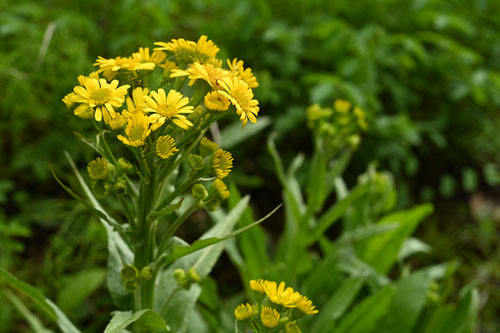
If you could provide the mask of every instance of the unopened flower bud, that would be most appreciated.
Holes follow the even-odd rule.
[[[116,168],[119,173],[125,172],[129,170],[133,167],[131,163],[124,158],[119,158],[116,164]]]
[[[192,168],[197,171],[198,171],[204,168],[205,164],[202,157],[198,155],[194,154],[190,154],[188,157],[188,162],[191,167]]]
[[[193,266],[192,268],[189,269],[187,273],[188,280],[191,282],[195,282],[196,283],[201,281],[201,279],[200,277],[195,270]]]
[[[139,275],[138,271],[136,267],[132,265],[126,265],[122,268],[121,272],[121,276],[124,281],[133,281],[137,279]]]
[[[116,182],[113,187],[113,191],[118,194],[122,194],[126,193],[127,188],[125,184],[122,182]]]
[[[100,181],[98,181],[93,184],[92,189],[95,196],[100,198],[105,197],[108,193],[110,189],[110,185],[107,183]]]
[[[146,266],[142,268],[140,274],[140,278],[145,281],[152,279],[152,270],[150,266]]]
[[[131,291],[134,291],[137,287],[137,282],[135,280],[131,280],[129,281],[125,281],[124,284],[126,288],[127,289]]]
[[[219,147],[217,144],[205,137],[203,137],[200,142],[199,149],[199,151],[202,157],[206,157],[206,156],[210,155],[219,149]]]
[[[191,192],[192,194],[196,199],[201,200],[205,199],[208,195],[208,193],[205,187],[201,184],[196,184],[192,187]]]

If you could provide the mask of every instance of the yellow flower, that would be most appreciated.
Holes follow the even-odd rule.
[[[285,332],[288,333],[302,333],[302,332],[298,326],[295,321],[291,321],[293,322],[288,322],[285,326]]]
[[[166,60],[165,63],[160,65],[164,70],[164,76],[169,77],[173,69],[177,69],[178,67],[176,63],[172,61]]]
[[[132,55],[132,59],[140,63],[152,63],[156,65],[157,65],[161,64],[166,57],[166,53],[159,51],[154,51],[150,56],[150,52],[148,47],[144,48],[140,47],[138,52],[134,52]]]
[[[149,127],[149,121],[147,117],[142,113],[137,113],[128,119],[128,123],[125,132],[127,136],[119,135],[116,137],[125,144],[130,146],[137,147],[142,146],[145,142],[145,140],[149,135],[151,133],[151,129]]]
[[[151,62],[141,63],[134,59],[127,57],[118,57],[110,59],[107,59],[100,56],[93,65],[95,66],[99,66],[98,73],[103,72],[104,76],[109,79],[112,79],[120,69],[131,71],[142,70],[154,70],[155,64]]]
[[[353,105],[349,102],[344,100],[338,99],[334,101],[334,107],[338,112],[345,113],[349,111],[352,106]]]
[[[74,103],[73,98],[77,95],[73,92],[67,94],[62,100],[68,109],[72,107]]]
[[[169,119],[178,126],[184,129],[188,129],[188,127],[193,125],[182,113],[193,113],[193,106],[189,105],[189,99],[181,94],[181,93],[174,90],[170,90],[167,95],[163,89],[158,89],[158,92],[154,91],[151,92],[152,98],[148,96],[143,96],[147,104],[143,111],[154,113],[148,117],[153,124],[151,127],[154,132]]]
[[[250,287],[253,291],[264,294],[265,292],[265,285],[270,281],[267,281],[262,279],[259,279],[255,280],[250,280]]]
[[[215,189],[220,198],[224,200],[228,198],[230,195],[230,193],[226,185],[221,179],[217,178],[213,181],[212,185]]]
[[[295,302],[297,298],[300,294],[294,292],[294,291],[291,287],[285,288],[285,283],[281,282],[278,287],[276,282],[270,282],[268,281],[265,285],[265,290],[266,294],[271,301],[276,304],[286,306],[284,307],[292,308],[296,306]]]
[[[250,88],[255,88],[259,86],[257,80],[253,74],[251,69],[250,68],[246,68],[246,69],[243,67],[244,63],[242,60],[238,60],[236,57],[232,62],[228,59],[227,60],[228,65],[231,71],[231,72],[235,73],[238,77],[247,83]]]
[[[109,121],[109,127],[110,125],[111,129],[116,130],[121,128],[125,125],[126,121],[126,117],[121,114],[115,114],[115,117],[111,119],[110,123]]]
[[[92,72],[87,76],[81,75],[79,75],[77,79],[80,84],[81,85],[83,86],[86,79],[91,78],[99,80],[99,73],[96,71]]]
[[[156,153],[160,158],[165,159],[166,159],[174,155],[174,153],[179,151],[180,150],[175,147],[175,141],[171,136],[167,135],[165,136],[161,136],[157,139],[156,146]]]
[[[214,90],[222,89],[219,83],[219,80],[229,77],[230,73],[229,71],[219,68],[215,67],[210,64],[201,64],[197,62],[190,66],[187,70],[182,70],[176,69],[172,70],[170,77],[179,77],[186,76],[190,79],[189,84],[191,86],[199,79],[206,81]]]
[[[109,124],[109,122],[115,115],[114,107],[115,108],[122,106],[129,85],[125,85],[118,87],[119,82],[116,79],[109,83],[104,79],[84,78],[83,83],[84,87],[78,86],[74,88],[74,92],[76,95],[71,99],[75,102],[81,104],[74,110],[74,114],[78,116],[90,109],[94,112],[94,117],[96,121],[100,121],[104,119],[105,123]]]
[[[147,88],[138,87],[134,89],[132,93],[132,97],[128,96],[126,99],[127,109],[122,112],[128,117],[132,116],[134,114],[139,112],[143,112],[144,108],[146,105],[146,101],[143,97],[148,95],[149,91]]]
[[[230,152],[229,151],[225,151],[221,149],[218,149],[215,153],[213,159],[212,165],[215,171],[217,178],[221,179],[226,177],[230,172],[233,165],[233,158]]]
[[[180,62],[184,62],[191,63],[196,62],[217,64],[215,57],[219,50],[219,49],[211,40],[207,40],[207,36],[202,35],[197,42],[190,41],[183,39],[172,39],[169,43],[161,42],[155,42],[154,44],[160,47],[154,49],[160,51],[164,50],[174,53]]]
[[[90,162],[89,163],[87,167],[88,172],[90,177],[95,180],[101,180],[106,178],[108,174],[109,170],[108,167],[108,163],[106,159],[102,157],[98,157],[98,158]]]
[[[229,100],[224,96],[217,91],[213,91],[204,96],[204,101],[205,105],[208,109],[218,111],[224,111],[228,109],[230,104]]]
[[[309,315],[318,313],[319,311],[315,309],[315,306],[313,305],[311,300],[310,300],[306,297],[297,293],[298,294],[295,300],[295,304],[297,309],[301,311],[304,314]]]
[[[238,305],[234,312],[236,319],[240,321],[250,318],[252,314],[252,306],[249,303]]]
[[[227,77],[217,82],[222,86],[223,90],[219,90],[220,93],[229,99],[236,108],[237,113],[244,126],[247,124],[248,118],[253,123],[257,123],[257,116],[259,111],[258,102],[257,100],[253,99],[253,93],[246,82],[236,77],[231,78]]]
[[[260,316],[262,322],[266,327],[271,328],[278,326],[280,317],[280,315],[275,309],[265,306],[263,306]]]
[[[353,111],[357,118],[359,127],[362,129],[367,129],[368,126],[366,120],[366,115],[364,111],[360,108],[356,106]]]

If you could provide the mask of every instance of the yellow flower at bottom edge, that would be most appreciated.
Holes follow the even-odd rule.
[[[213,159],[213,163],[212,165],[215,171],[217,178],[221,179],[226,177],[230,172],[233,165],[233,158],[230,152],[229,151],[225,151],[221,149],[218,149],[215,153]]]
[[[90,109],[95,110],[94,117],[97,122],[103,120],[107,125],[115,115],[114,107],[115,108],[121,107],[124,101],[124,97],[127,93],[127,89],[131,86],[125,85],[118,87],[119,82],[116,79],[109,83],[104,79],[86,78],[82,79],[84,87],[78,86],[74,88],[74,93],[77,95],[72,97],[73,102],[81,104],[74,110],[74,114],[78,116]]]
[[[280,317],[280,315],[275,309],[265,306],[263,306],[260,316],[262,322],[266,327],[271,328],[278,326]]]
[[[218,82],[223,89],[218,91],[223,95],[228,98],[235,107],[238,115],[239,115],[244,127],[249,119],[253,123],[257,123],[257,117],[259,110],[258,101],[253,98],[253,93],[246,82],[236,77],[227,77],[218,81]]]
[[[157,155],[158,156],[163,159],[166,159],[174,155],[174,153],[178,152],[180,150],[175,147],[175,141],[171,136],[167,135],[166,136],[162,136],[157,139],[156,146],[156,151],[155,151]]]
[[[238,305],[234,312],[236,319],[240,321],[250,318],[252,314],[252,306],[249,303]]]
[[[164,89],[158,89],[158,91],[152,91],[151,96],[143,96],[147,104],[143,111],[153,113],[149,117],[152,123],[152,130],[154,131],[164,124],[166,120],[170,120],[179,127],[186,129],[193,125],[183,114],[188,114],[193,112],[194,107],[189,105],[189,99],[178,92],[174,90],[170,90],[167,96]]]
[[[90,177],[95,180],[101,180],[106,178],[108,174],[109,170],[108,167],[108,163],[106,159],[102,157],[99,157],[94,160],[90,162],[89,163],[87,167],[88,172]]]
[[[148,137],[152,130],[149,127],[149,121],[147,117],[142,113],[137,113],[132,116],[129,120],[125,132],[127,136],[119,135],[116,137],[125,144],[130,146],[137,147],[141,146],[145,143],[145,139]]]

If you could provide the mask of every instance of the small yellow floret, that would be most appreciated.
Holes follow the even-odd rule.
[[[309,315],[318,313],[319,311],[315,309],[315,306],[313,305],[311,300],[310,300],[306,297],[297,293],[298,295],[295,301],[296,308],[302,312],[304,314]]]
[[[280,317],[280,315],[275,309],[265,306],[262,309],[260,317],[262,322],[266,327],[271,328],[278,326]]]
[[[236,319],[240,321],[250,318],[252,314],[252,306],[248,303],[244,304],[242,304],[237,307],[234,312]]]
[[[352,103],[349,102],[344,100],[338,99],[334,101],[334,108],[339,112],[344,113],[348,112],[351,108],[352,107]]]
[[[175,140],[169,135],[165,135],[167,136],[162,136],[157,139],[156,146],[156,153],[160,158],[165,159],[166,159],[174,155],[174,153],[178,152],[180,150],[175,147]]]
[[[256,78],[253,74],[251,69],[250,68],[246,68],[246,69],[243,67],[244,63],[242,60],[238,60],[236,57],[232,62],[228,59],[227,60],[228,65],[231,71],[231,72],[235,73],[238,77],[247,83],[250,88],[255,88],[259,86],[259,85]]]
[[[167,95],[164,89],[158,89],[158,91],[152,91],[151,96],[143,96],[147,104],[143,111],[152,113],[149,117],[152,124],[152,130],[154,131],[164,124],[167,120],[171,120],[175,124],[183,129],[187,129],[193,125],[183,114],[188,114],[193,112],[194,107],[189,105],[189,99],[178,92],[171,89]]]
[[[227,77],[217,81],[223,89],[218,91],[230,100],[232,104],[236,107],[236,111],[239,116],[243,124],[242,127],[246,126],[248,119],[253,123],[257,123],[257,117],[259,110],[258,101],[253,98],[253,93],[246,82],[236,77]]]
[[[116,137],[125,144],[130,146],[137,147],[142,146],[147,138],[151,132],[151,130],[149,127],[149,121],[147,117],[142,113],[137,113],[129,118],[127,126],[125,132],[127,136],[119,135]]]
[[[226,200],[230,195],[229,191],[226,185],[221,179],[217,178],[213,181],[213,182],[212,186],[216,189],[217,193],[221,199]]]
[[[265,284],[269,282],[268,281],[261,279],[257,279],[259,280],[250,280],[250,287],[253,291],[264,294],[265,292]]]
[[[213,159],[213,167],[215,171],[217,178],[221,179],[226,177],[230,172],[233,165],[233,158],[230,152],[229,151],[225,151],[221,149],[218,149],[215,153]]]
[[[265,284],[265,290],[266,294],[271,301],[272,302],[278,305],[281,305],[290,308],[292,308],[296,306],[295,302],[297,298],[300,294],[294,292],[294,291],[291,287],[285,288],[285,283],[281,282],[278,287],[276,282],[269,282]]]
[[[230,103],[228,99],[217,91],[212,91],[207,94],[204,98],[204,102],[206,107],[211,110],[220,111],[224,111],[228,110]]]

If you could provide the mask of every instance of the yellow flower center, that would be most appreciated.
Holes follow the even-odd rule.
[[[133,141],[142,140],[142,137],[144,132],[144,128],[141,126],[135,126],[130,130],[129,137],[130,141]]]
[[[241,107],[242,109],[246,109],[249,108],[249,104],[250,100],[247,96],[248,90],[243,87],[239,87],[231,91],[232,98],[233,97]]]
[[[177,114],[177,108],[173,105],[164,104],[160,104],[158,107],[158,113],[163,116],[167,118],[169,118]]]
[[[96,102],[96,104],[100,105],[109,102],[112,96],[112,91],[108,88],[100,88],[90,94],[91,99]]]

